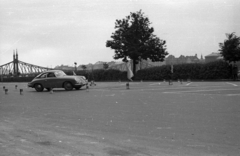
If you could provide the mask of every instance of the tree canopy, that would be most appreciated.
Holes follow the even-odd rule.
[[[130,12],[132,13],[125,18],[121,20],[116,20],[115,25],[115,31],[111,36],[112,40],[108,40],[106,43],[106,47],[109,47],[115,51],[115,55],[112,57],[115,59],[122,59],[125,63],[129,59],[133,59],[133,72],[135,72],[135,65],[139,62],[140,58],[145,60],[150,59],[153,61],[163,61],[165,57],[168,53],[166,50],[166,41],[164,40],[159,39],[156,35],[153,34],[154,30],[154,28],[150,26],[150,22],[148,17],[144,16],[144,14],[141,10],[134,13]]]
[[[219,43],[220,50],[219,48],[219,50],[221,55],[223,56],[224,60],[225,60],[231,63],[232,62],[236,63],[234,62],[240,61],[240,37],[236,36],[235,33],[229,33],[231,34],[226,34],[227,39],[226,40],[225,39],[223,43]]]

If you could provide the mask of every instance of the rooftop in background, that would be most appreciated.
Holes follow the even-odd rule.
[[[212,52],[212,53],[206,56],[205,57],[205,62],[207,63],[219,60],[223,60],[223,58],[220,53]]]
[[[213,52],[210,54],[205,56],[205,58],[208,57],[218,57],[222,55],[219,53]]]

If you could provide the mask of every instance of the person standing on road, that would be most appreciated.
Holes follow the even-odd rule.
[[[132,78],[134,76],[132,71],[131,68],[131,62],[129,61],[126,62],[127,72],[127,78],[131,81],[133,81]]]

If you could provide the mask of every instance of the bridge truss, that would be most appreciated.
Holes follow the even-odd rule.
[[[17,66],[13,61],[11,62],[10,62],[6,64],[0,66],[0,75],[14,75],[29,74],[40,73],[47,70],[50,70],[51,68],[42,67],[40,66],[34,65],[20,61],[19,60]],[[16,69],[16,65],[17,67],[19,69]]]
[[[15,56],[15,52],[13,56],[13,61],[10,62],[3,65],[0,65],[0,75],[5,76],[15,76],[37,74],[47,70],[51,70],[51,68],[38,66],[36,65],[31,64],[18,60],[18,56],[17,52]]]

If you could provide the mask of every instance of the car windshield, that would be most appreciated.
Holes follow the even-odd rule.
[[[42,73],[40,74],[35,77],[36,78],[46,78],[47,77],[47,73]]]
[[[62,77],[66,75],[63,71],[58,71],[54,72],[56,77]]]

